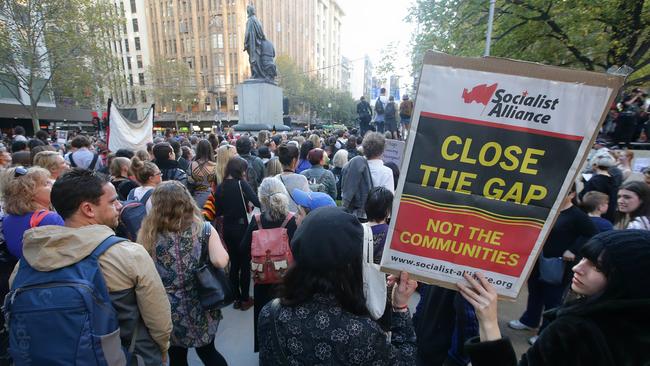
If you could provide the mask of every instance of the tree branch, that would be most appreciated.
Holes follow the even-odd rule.
[[[523,21],[514,25],[508,29],[506,30],[501,34],[492,38],[495,40],[499,40],[503,38],[516,29],[528,23],[527,19]]]

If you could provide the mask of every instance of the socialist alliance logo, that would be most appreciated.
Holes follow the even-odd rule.
[[[502,88],[498,90],[498,82],[491,85],[483,84],[477,85],[470,90],[463,88],[462,98],[465,104],[470,104],[475,103],[484,105],[482,115],[490,101],[493,105],[489,109],[488,116],[499,118],[507,118],[536,123],[547,124],[551,121],[551,115],[548,111],[554,111],[560,102],[559,98],[550,97],[543,93],[535,94],[531,94],[526,90],[515,92],[510,92]]]
[[[486,84],[482,84],[475,86],[470,92],[468,89],[464,88],[462,96],[464,103],[469,104],[475,102],[487,106],[492,97],[497,89],[499,83],[495,83],[489,86]]]

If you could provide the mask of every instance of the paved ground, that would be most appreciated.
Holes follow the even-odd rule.
[[[225,357],[230,366],[258,366],[258,355],[253,352],[253,309],[243,312],[229,307],[223,311],[224,318],[219,327],[218,333],[215,341],[217,350]],[[535,332],[523,331],[514,331],[507,327],[507,322],[520,316],[525,308],[527,293],[525,287],[516,301],[500,301],[499,306],[500,327],[503,335],[510,337],[519,357],[529,346],[527,342],[528,337],[533,336]],[[189,357],[191,366],[198,366],[202,364],[192,349]],[[419,295],[415,294],[411,300],[411,309],[414,310],[415,305],[419,299]]]

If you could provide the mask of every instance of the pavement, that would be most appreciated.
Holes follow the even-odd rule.
[[[216,348],[225,358],[230,366],[258,366],[258,354],[253,352],[253,307],[246,311],[235,310],[231,306],[222,310],[223,319],[219,326],[218,332],[215,341]],[[527,342],[528,338],[536,334],[532,331],[516,331],[507,327],[507,321],[514,319],[518,319],[525,309],[527,297],[527,290],[525,285],[516,301],[500,300],[498,307],[500,328],[503,336],[510,338],[518,358],[530,347]],[[190,350],[188,357],[189,365],[194,366],[202,365],[194,350]],[[420,296],[416,293],[411,299],[410,304],[411,311],[413,312]]]

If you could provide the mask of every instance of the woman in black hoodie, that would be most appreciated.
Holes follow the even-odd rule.
[[[597,366],[650,365],[650,289],[647,283],[647,274],[650,267],[650,232],[643,230],[613,230],[596,235],[581,249],[582,259],[573,269],[574,274],[571,289],[579,296],[578,300],[567,303],[547,313],[552,320],[531,348],[522,357],[518,365],[547,365],[558,366],[567,365],[578,366],[582,365]],[[482,275],[477,275],[477,279],[465,276],[469,284],[458,284],[461,294],[474,306],[479,320],[480,340],[476,337],[468,341],[465,348],[474,366],[492,365],[507,366],[518,364],[510,340],[501,337],[497,321],[497,293]]]

